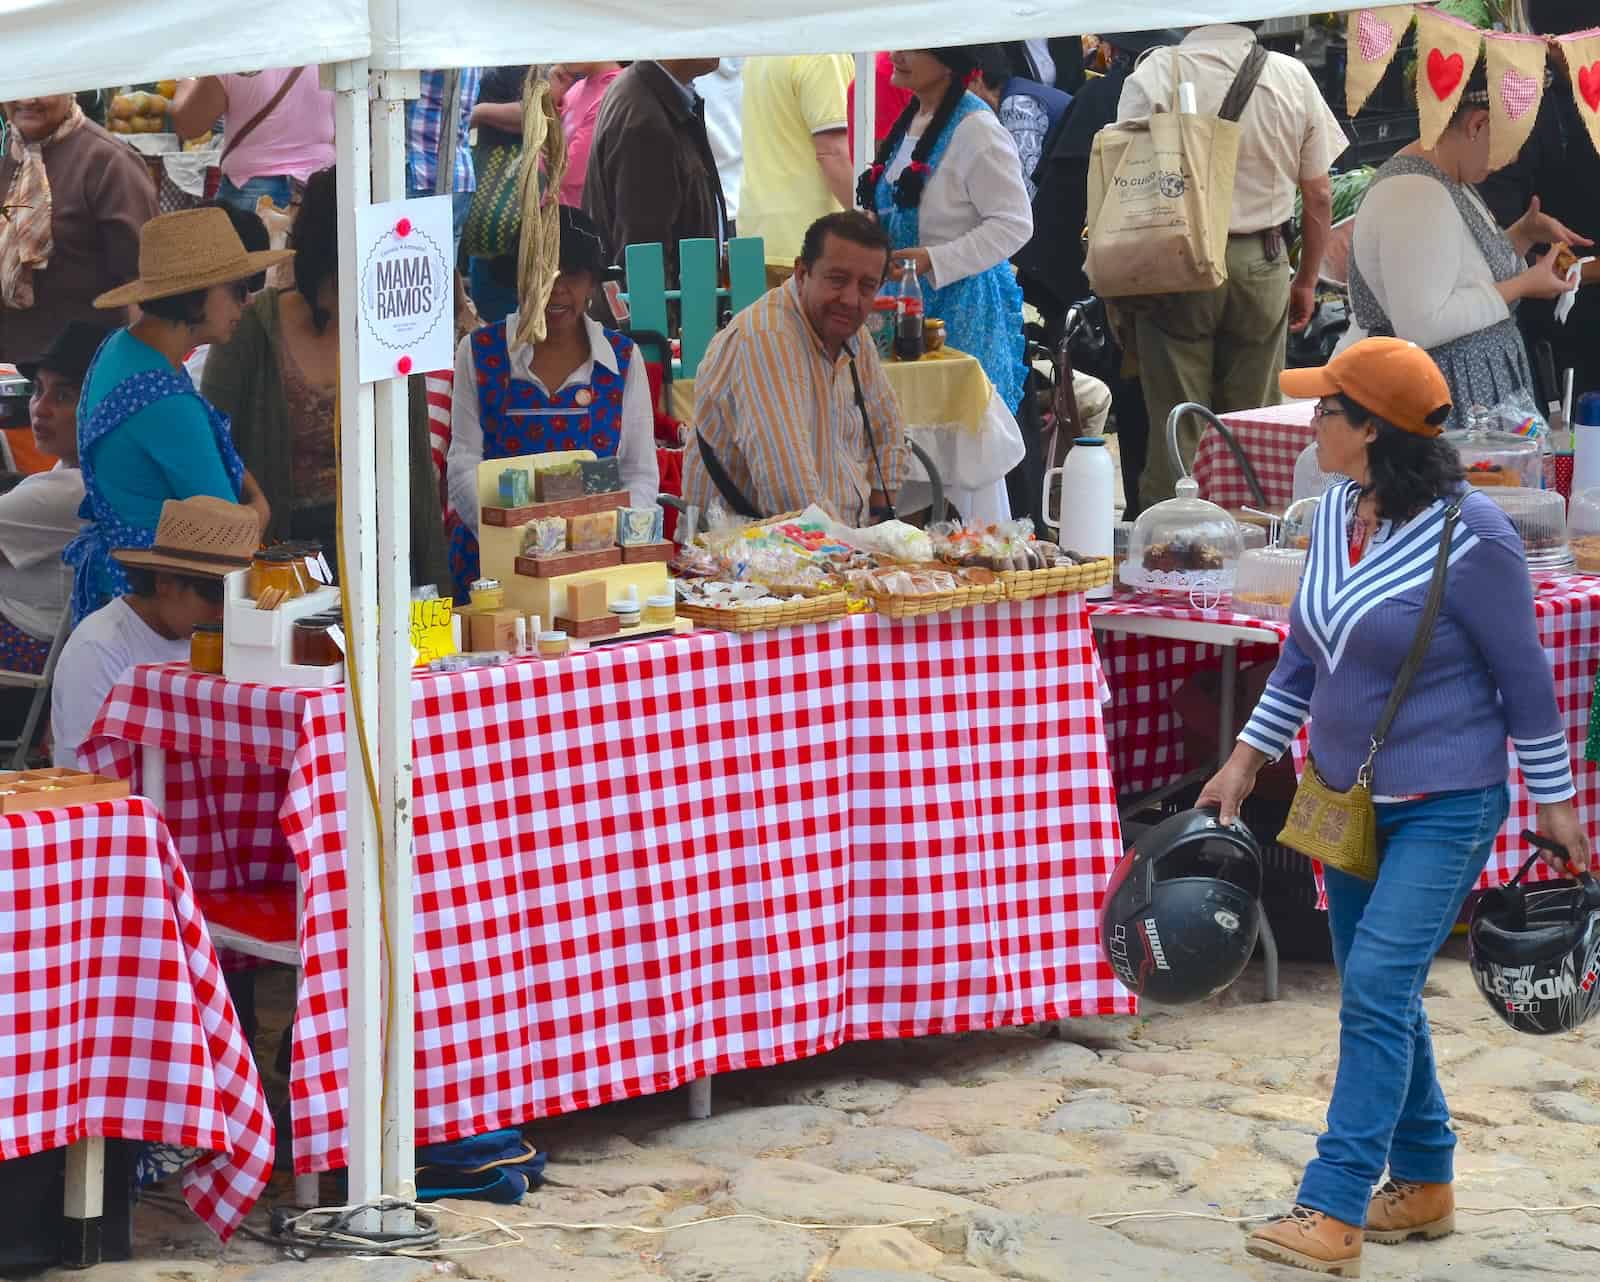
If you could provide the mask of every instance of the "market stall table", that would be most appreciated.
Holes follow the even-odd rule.
[[[1197,671],[1222,657],[1214,647],[1221,636],[1204,637],[1204,627],[1253,628],[1260,633],[1238,658],[1244,664],[1276,661],[1276,648],[1267,638],[1287,636],[1286,622],[1256,619],[1227,610],[1200,610],[1178,599],[1116,598],[1090,604],[1096,631],[1117,629],[1115,638],[1100,636],[1101,653],[1113,699],[1107,714],[1107,738],[1119,791],[1136,794],[1168,787],[1192,769],[1185,758],[1180,725],[1170,707],[1173,691]],[[1600,771],[1584,760],[1591,703],[1600,661],[1600,578],[1567,574],[1535,581],[1535,613],[1545,661],[1551,665],[1573,765],[1580,819],[1591,829],[1600,815]],[[1511,769],[1511,809],[1477,889],[1505,884],[1528,854],[1521,832],[1536,825],[1536,811],[1515,768]],[[1297,763],[1303,756],[1307,737],[1303,732],[1296,746]],[[1198,772],[1208,763],[1191,763]]]
[[[228,995],[187,871],[157,810],[141,797],[134,798],[0,816],[0,1000],[0,1160],[78,1145],[68,1170],[88,1178],[103,1138],[162,1142],[206,1151],[182,1176],[188,1205],[226,1241],[265,1189],[273,1165],[274,1129],[251,1054]],[[90,1221],[99,1217],[99,1183],[82,1177],[68,1215]]]
[[[969,523],[989,523],[1009,519],[1011,514],[1004,477],[1024,458],[1024,443],[1016,419],[1000,400],[975,357],[946,347],[915,362],[885,361],[882,365],[907,421],[910,438],[930,455],[939,471],[947,498]],[[686,423],[694,422],[694,380],[679,379],[670,385],[669,414]],[[920,463],[913,459],[911,477],[899,506],[913,512],[931,501],[925,473]]]
[[[1265,504],[1269,509],[1283,510],[1293,499],[1295,461],[1316,435],[1311,418],[1314,402],[1304,401],[1220,415],[1251,464],[1264,491]],[[1237,461],[1220,434],[1208,428],[1198,441],[1192,471],[1203,498],[1229,509],[1258,505]]]
[[[853,1040],[919,1036],[1135,1009],[1098,954],[1098,898],[1122,848],[1101,717],[1104,688],[1081,596],[1067,596],[892,622],[870,614],[778,632],[703,633],[415,680],[416,1136],[427,1144],[823,1052]],[[144,755],[169,763],[175,832],[186,857],[212,862],[229,833],[184,824],[210,790],[237,791],[241,769],[274,795],[306,900],[291,1082],[297,1171],[328,1169],[346,1160],[345,761],[342,693],[241,686],[171,665],[136,669],[113,693],[82,754],[100,773],[132,775]],[[270,843],[260,832],[238,835],[254,849]],[[244,817],[259,824],[271,807],[256,805]]]

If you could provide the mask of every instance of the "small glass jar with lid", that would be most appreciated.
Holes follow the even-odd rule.
[[[194,672],[222,676],[224,664],[224,630],[222,622],[204,622],[196,625],[191,636],[190,665]]]
[[[1176,497],[1153,505],[1139,516],[1130,533],[1128,555],[1120,570],[1121,583],[1136,590],[1181,594],[1198,606],[1213,606],[1232,591],[1238,563],[1243,550],[1243,536],[1237,523],[1222,507],[1199,498],[1199,485],[1190,477],[1177,482]]]
[[[330,629],[342,621],[339,612],[325,612],[301,617],[295,621],[292,634],[291,659],[294,664],[304,666],[329,667],[343,662],[344,656]]]
[[[292,551],[279,547],[257,551],[251,565],[249,586],[252,598],[259,600],[265,591],[275,588],[283,593],[283,600],[299,597],[307,591],[307,578],[303,563]]]

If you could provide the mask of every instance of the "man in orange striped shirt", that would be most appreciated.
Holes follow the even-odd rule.
[[[801,510],[814,502],[843,523],[860,528],[888,511],[906,474],[908,459],[904,418],[885,376],[876,347],[862,328],[886,271],[889,243],[877,223],[860,212],[846,211],[820,218],[807,232],[793,278],[741,312],[709,345],[696,378],[695,430],[699,439],[688,444],[684,469],[684,498],[705,512],[715,496],[734,509],[707,468],[702,441],[727,479],[762,517]]]

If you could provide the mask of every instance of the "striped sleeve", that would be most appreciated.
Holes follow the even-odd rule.
[[[1567,740],[1564,732],[1537,739],[1512,739],[1518,763],[1530,799],[1537,804],[1550,804],[1566,800],[1574,796],[1576,791],[1572,775]]]
[[[1310,716],[1310,700],[1315,681],[1315,666],[1291,636],[1285,641],[1279,661],[1250,718],[1238,739],[1276,762],[1286,751]]]

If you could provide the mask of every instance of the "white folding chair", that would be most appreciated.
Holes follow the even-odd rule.
[[[0,739],[0,752],[11,750],[11,770],[27,769],[27,761],[40,721],[49,702],[51,685],[58,660],[71,626],[70,610],[64,609],[61,621],[54,636],[43,670],[38,675],[0,668],[0,686],[31,689],[33,694],[20,734],[15,739]]]

